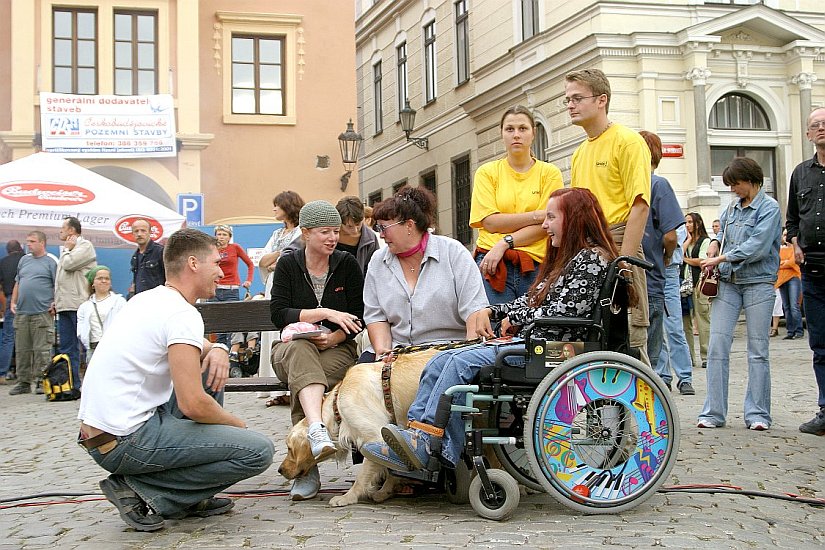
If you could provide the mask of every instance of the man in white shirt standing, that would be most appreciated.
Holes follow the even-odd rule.
[[[99,342],[85,378],[78,417],[81,421],[79,442],[99,465],[113,474],[99,483],[103,492],[127,524],[139,531],[153,531],[164,527],[164,518],[179,519],[189,516],[205,517],[225,513],[233,507],[233,500],[213,496],[239,481],[262,473],[271,465],[274,448],[269,438],[246,429],[244,421],[220,407],[229,366],[227,347],[203,340],[204,322],[193,305],[197,300],[213,297],[222,272],[219,266],[220,257],[214,238],[194,229],[183,229],[170,236],[164,250],[167,284],[142,293],[130,300]]]

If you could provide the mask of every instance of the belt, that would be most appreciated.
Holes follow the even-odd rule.
[[[216,286],[219,289],[239,289],[240,287],[240,285],[220,285],[220,284]]]
[[[97,448],[108,443],[117,439],[117,436],[104,432],[90,438],[84,439],[78,439],[78,443],[83,446],[88,450],[92,450]],[[80,436],[82,438],[82,431]]]

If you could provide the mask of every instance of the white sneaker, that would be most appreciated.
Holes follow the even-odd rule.
[[[315,422],[310,425],[308,430],[307,435],[311,448],[312,453],[316,461],[320,461],[335,453],[335,446],[329,435],[325,425],[319,422]]]

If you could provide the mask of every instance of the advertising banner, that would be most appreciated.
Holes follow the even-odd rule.
[[[40,98],[42,150],[68,158],[109,158],[172,157],[176,155],[176,140],[174,104],[172,96],[167,94],[136,96],[58,94],[42,92]]]

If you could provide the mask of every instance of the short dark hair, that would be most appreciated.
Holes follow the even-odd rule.
[[[403,220],[412,219],[417,227],[423,234],[434,222],[436,200],[433,194],[425,188],[405,186],[393,196],[373,206],[373,220]]]
[[[69,216],[64,218],[64,220],[67,224],[70,227],[74,230],[76,234],[80,235],[82,231],[80,222],[77,217]]]
[[[356,224],[364,220],[364,206],[359,197],[353,196],[347,196],[340,199],[336,205],[336,209],[341,217],[343,224],[350,220]]]
[[[204,259],[206,255],[210,253],[212,248],[217,248],[217,242],[215,238],[199,230],[188,228],[184,228],[174,232],[167,240],[163,252],[163,259],[167,277],[180,273],[190,256],[194,256],[199,259]]]
[[[639,132],[646,142],[651,153],[651,165],[654,169],[658,167],[662,157],[662,144],[661,140],[657,134],[644,130]]]
[[[740,182],[747,182],[760,188],[763,185],[764,181],[763,171],[758,163],[752,159],[745,157],[735,157],[723,171],[722,175],[723,183],[729,187]]]
[[[14,239],[12,239],[7,242],[6,246],[6,250],[8,254],[23,252],[23,249],[19,241]]]
[[[273,198],[273,205],[279,207],[283,210],[286,217],[294,227],[299,224],[299,214],[301,209],[305,203],[301,196],[296,193],[297,192],[287,190],[280,193]]]

